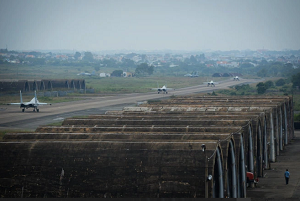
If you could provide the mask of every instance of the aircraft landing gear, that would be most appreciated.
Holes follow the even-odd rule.
[[[26,110],[23,108],[22,111],[23,112]]]
[[[37,112],[39,112],[39,109],[36,109]]]

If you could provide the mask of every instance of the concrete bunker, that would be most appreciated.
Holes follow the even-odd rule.
[[[293,135],[293,129],[288,126],[292,120],[290,99],[265,99],[254,106],[249,106],[247,100],[243,103],[228,104],[226,99],[218,97],[224,104],[220,100],[217,106],[206,101],[205,106],[199,107],[200,103],[194,104],[197,100],[189,100],[182,104],[163,104],[147,107],[124,108],[121,112],[109,112],[105,115],[99,115],[82,119],[66,119],[63,126],[41,126],[33,133],[25,133],[7,134],[0,144],[1,155],[0,159],[6,162],[0,165],[0,170],[5,177],[0,179],[1,193],[7,197],[18,197],[24,186],[24,197],[91,197],[176,197],[180,198],[191,197],[246,197],[246,171],[254,172],[256,176],[263,176],[263,172],[266,162],[271,161],[278,149],[267,148],[273,143],[275,148],[277,144],[276,132],[279,136],[282,130],[282,148],[284,148],[284,140],[289,141]],[[287,128],[285,134],[282,128]],[[235,102],[240,100],[231,100]]]

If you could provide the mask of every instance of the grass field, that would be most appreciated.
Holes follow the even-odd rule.
[[[163,87],[161,86],[165,85],[169,88],[175,88],[173,89],[191,86],[200,85],[204,83],[202,82],[210,81],[211,78],[203,77],[190,78],[188,77],[156,77],[152,76],[150,77],[140,77],[122,78],[116,77],[100,78],[96,78],[86,79],[86,84],[87,88],[91,87],[95,89],[97,93],[142,93],[151,91],[152,88]],[[216,78],[215,81],[219,81],[223,78]]]
[[[83,67],[57,66],[38,66],[16,65],[0,65],[0,80],[30,80],[53,79],[85,79],[86,81],[87,88],[95,88],[99,92],[106,91],[117,92],[121,91],[124,92],[144,92],[145,89],[156,88],[158,83],[160,87],[163,85],[167,85],[168,87],[177,88],[194,85],[201,84],[205,81],[209,81],[213,78],[209,77],[201,77],[193,78],[185,77],[181,74],[177,76],[173,73],[165,74],[155,73],[148,77],[137,77],[127,78],[115,77],[101,78],[98,76],[93,76],[93,77],[78,75],[77,74],[81,72],[90,72],[95,71],[93,67],[89,66]],[[110,73],[115,70],[119,70],[121,69],[110,68],[106,68],[102,67],[96,74],[99,75],[100,72]],[[131,72],[135,71],[134,67],[132,69],[126,69]],[[218,81],[223,78],[214,78],[214,81]]]
[[[101,78],[98,76],[79,76],[78,73],[83,72],[90,72],[94,71],[94,68],[90,66],[84,67],[56,66],[38,66],[16,65],[0,65],[0,81],[31,80],[54,79],[85,79],[86,87],[87,89],[91,88],[95,89],[96,94],[126,93],[141,93],[150,92],[152,88],[162,87],[164,84],[169,88],[178,88],[199,85],[206,81],[210,81],[212,77],[200,77],[192,78],[181,75],[175,76],[175,73],[171,76],[164,76],[158,73],[147,77],[130,77],[126,78],[122,77],[113,77]],[[84,94],[75,93],[68,96],[70,97],[52,97],[47,99],[42,97],[39,98],[40,101],[46,101],[51,103],[76,100],[81,99]],[[19,102],[19,95],[17,94],[8,96],[0,93],[0,104],[4,104],[12,102]],[[115,70],[120,70],[113,68],[101,68],[96,74],[103,72],[110,73]],[[214,78],[214,81],[219,81],[225,78]],[[24,100],[30,99],[33,97],[27,97],[24,93]],[[128,69],[128,71],[132,72],[136,69]]]
[[[85,79],[86,87],[95,89],[95,94],[89,94],[89,96],[121,93],[141,93],[150,92],[152,88],[162,87],[164,84],[169,88],[176,89],[191,86],[200,85],[212,79],[215,81],[225,80],[230,78],[223,78],[201,77],[192,78],[188,77],[184,77],[182,73],[176,74],[169,72],[162,74],[156,72],[152,75],[147,77],[131,77],[127,78],[121,77],[113,77],[101,78],[98,76],[78,76],[77,74],[81,72],[90,72],[95,71],[94,67],[90,66],[75,67],[71,66],[33,66],[10,64],[8,65],[0,65],[0,80],[30,80],[53,79]],[[84,99],[87,95],[87,94],[74,93],[64,97],[38,97],[39,101],[51,103],[74,101]],[[233,89],[220,91],[216,91],[217,94],[236,95],[253,95],[257,94],[256,89],[256,84],[251,84],[249,89],[242,89],[238,91]],[[19,102],[19,94],[9,95],[0,94],[0,104],[6,104],[12,102]],[[110,73],[115,70],[121,70],[114,68],[107,68],[101,67],[99,71],[95,74],[102,72]],[[300,108],[300,101],[296,95],[294,98],[296,109]],[[24,93],[24,101],[32,99],[32,96],[26,96]],[[128,68],[128,72],[134,72],[135,68]],[[269,78],[268,80],[274,81],[280,78]],[[246,74],[243,78],[247,78]]]
[[[95,77],[84,77],[86,84],[86,88],[91,88],[95,89],[95,94],[89,94],[72,93],[65,97],[38,97],[39,101],[44,102],[52,103],[74,101],[79,100],[84,98],[88,95],[88,96],[112,94],[125,93],[144,93],[153,91],[152,88],[157,88],[157,86],[161,87],[165,84],[168,88],[172,88],[176,89],[184,87],[193,86],[202,84],[212,78],[200,77],[195,78],[183,77],[156,77],[152,76],[150,77],[144,77],[140,78],[136,77],[127,78],[119,77],[109,77],[105,78]],[[4,94],[0,94],[0,105],[1,105],[13,102],[20,102],[19,93],[6,95]],[[33,97],[23,94],[23,101],[30,101]],[[222,80],[222,78],[218,78],[213,81],[218,81]]]

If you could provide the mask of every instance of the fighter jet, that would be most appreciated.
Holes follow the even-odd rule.
[[[27,102],[24,103],[22,99],[22,94],[20,90],[20,103],[9,103],[9,105],[20,105],[20,108],[22,108],[22,112],[23,112],[26,110],[24,109],[33,108],[33,112],[39,112],[38,106],[41,105],[46,105],[49,103],[43,103],[39,102],[37,98],[36,91],[35,92],[35,96],[31,101]],[[49,105],[51,105],[50,103]]]
[[[168,90],[173,90],[173,88],[167,88],[165,84],[163,87],[159,88],[160,87],[156,88],[152,88],[152,90],[157,90],[157,92],[159,95],[161,91],[163,93],[166,94],[168,93]]]
[[[193,72],[190,74],[186,74],[183,76],[188,77],[199,77],[199,76],[198,72]]]
[[[218,82],[214,82],[212,79],[210,82],[204,82],[202,83],[207,84],[207,86],[215,87],[215,84],[220,84]]]
[[[239,77],[237,76],[236,76],[232,79],[235,81],[239,81]]]
[[[92,76],[96,75],[95,71],[91,72],[93,73],[85,73],[83,72],[76,75],[91,76]]]

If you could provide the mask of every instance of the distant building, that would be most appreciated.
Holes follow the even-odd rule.
[[[99,76],[102,77],[110,77],[110,74],[108,73],[100,73]]]
[[[123,72],[123,77],[133,77],[135,75],[133,73],[129,72]]]

